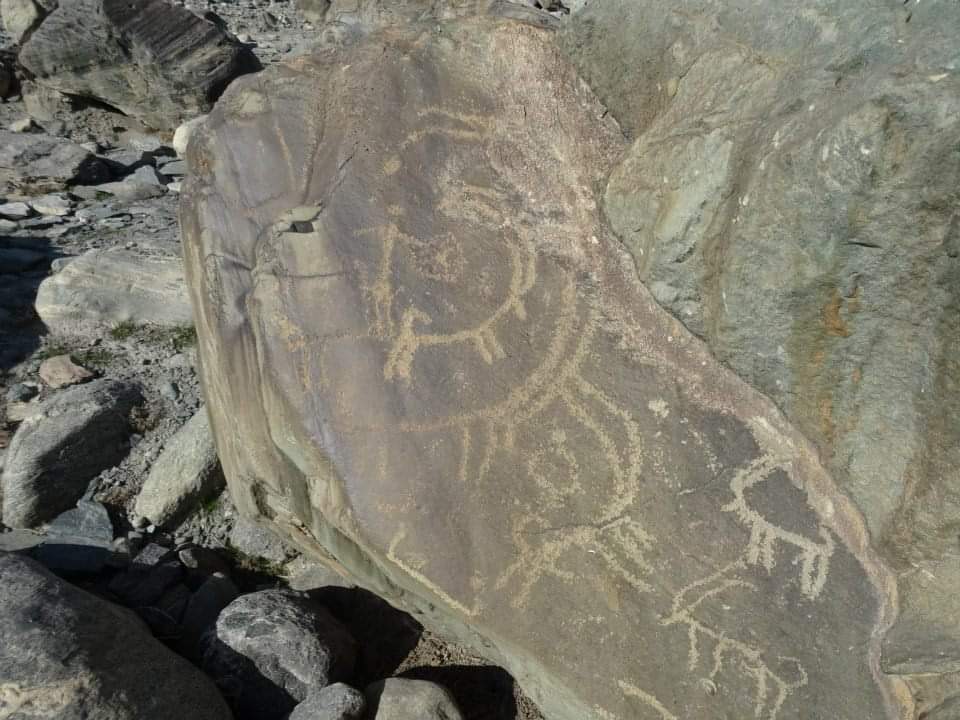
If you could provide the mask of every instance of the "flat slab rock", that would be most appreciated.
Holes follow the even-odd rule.
[[[230,720],[231,714],[213,683],[187,661],[163,646],[131,612],[109,603],[63,581],[33,561],[14,554],[0,553],[0,585],[5,589],[0,597],[0,716],[11,718],[35,718],[128,720]]]
[[[82,328],[103,330],[124,322],[170,326],[192,325],[192,312],[185,284],[182,259],[178,256],[117,247],[88,251],[70,262],[63,270],[47,279],[40,285],[35,304],[37,313],[49,329],[66,334],[75,334]]]
[[[480,19],[428,29],[388,30],[342,50],[321,52],[233,84],[190,145],[182,215],[188,281],[196,309],[203,381],[220,456],[239,512],[266,519],[309,553],[332,555],[365,585],[422,614],[425,623],[468,642],[509,669],[548,717],[561,719],[898,718],[905,700],[878,668],[879,637],[891,620],[894,590],[889,574],[870,552],[862,518],[818,462],[811,447],[764,398],[715,361],[703,344],[656,304],[638,280],[632,262],[600,220],[595,192],[623,142],[602,108],[554,48],[549,33],[525,24]]]

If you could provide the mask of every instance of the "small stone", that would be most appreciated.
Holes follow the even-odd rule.
[[[44,360],[41,364],[39,370],[39,376],[50,388],[57,389],[86,382],[94,377],[94,373],[75,363],[69,355],[61,355]]]
[[[8,402],[25,402],[30,400],[38,394],[39,390],[35,384],[31,383],[16,383],[8,388],[5,397]]]
[[[176,193],[181,193],[182,184],[179,180],[175,182],[170,183],[166,186],[168,191]]]
[[[70,214],[73,204],[68,197],[62,194],[48,194],[32,200],[29,203],[33,210],[42,215],[51,216],[65,216]]]
[[[76,507],[61,514],[50,523],[47,530],[49,536],[64,537],[84,538],[109,544],[113,539],[115,533],[106,507],[101,503],[88,500],[81,500]]]
[[[161,166],[160,169],[161,174],[169,176],[181,177],[186,174],[187,170],[186,160],[174,160]]]
[[[181,124],[176,130],[174,134],[172,143],[174,151],[178,157],[184,157],[191,136],[195,129],[206,119],[206,115],[202,115]]]
[[[150,199],[163,195],[166,190],[162,184],[141,182],[130,179],[124,181],[107,183],[95,186],[97,190],[114,196],[122,200],[130,202]]]
[[[9,124],[8,128],[11,132],[22,133],[30,132],[38,128],[31,117],[27,117],[15,121]]]
[[[13,221],[1,218],[0,219],[0,232],[11,232],[15,231],[18,227],[17,223]]]
[[[366,705],[364,696],[361,692],[350,686],[343,683],[335,683],[324,688],[310,692],[304,701],[299,704],[290,715],[288,720],[359,720],[363,715]]]
[[[428,681],[398,678],[390,678],[370,685],[365,690],[366,703],[370,709],[369,716],[370,720],[462,720],[462,716],[455,702],[449,692],[441,686]]]
[[[145,165],[136,169],[126,180],[147,185],[155,185],[159,186],[164,184],[164,181],[155,168],[149,165]]]
[[[33,214],[32,210],[28,204],[23,202],[9,202],[0,204],[0,216],[13,220],[20,220],[28,218]]]
[[[305,592],[327,587],[352,588],[356,586],[334,570],[320,563],[301,555],[287,563],[283,569],[283,574],[291,590]]]
[[[247,556],[262,559],[274,563],[284,562],[291,553],[281,539],[267,528],[246,517],[241,516],[237,521],[232,530],[229,537],[229,542],[232,547]]]
[[[179,388],[176,383],[170,381],[160,384],[160,394],[165,398],[171,401],[175,401],[179,398],[180,394]]]
[[[218,572],[223,574],[227,574],[229,570],[227,563],[223,560],[217,552],[208,548],[200,547],[189,547],[179,551],[178,554],[179,561],[188,569],[197,571],[204,574],[213,574]]]

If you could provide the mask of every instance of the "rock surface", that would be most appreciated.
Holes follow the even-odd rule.
[[[366,687],[365,694],[371,720],[461,720],[462,716],[449,692],[444,688],[432,682],[399,678],[391,678]]]
[[[221,612],[204,654],[203,667],[215,678],[227,697],[232,699],[237,717],[267,720],[286,717],[297,703],[305,699],[311,690],[317,690],[351,674],[356,654],[355,642],[346,629],[323,608],[304,597],[283,590],[266,590],[240,596]]]
[[[56,389],[85,382],[95,377],[90,371],[75,363],[69,355],[60,355],[45,360],[41,363],[38,373],[42,381],[51,388]]]
[[[128,720],[231,720],[230,712],[211,681],[157,641],[132,614],[60,580],[34,562],[16,555],[0,553],[0,648],[0,713],[12,719],[38,718]]]
[[[633,263],[601,222],[595,192],[621,146],[616,128],[543,31],[525,24],[477,20],[430,30],[392,30],[336,51],[324,52],[234,83],[190,144],[182,214],[188,281],[197,312],[201,370],[218,448],[238,511],[267,520],[310,553],[332,555],[363,583],[505,665],[550,718],[899,717],[909,703],[900,684],[879,672],[879,639],[894,613],[895,587],[869,546],[862,517],[818,462],[816,450],[762,397],[714,359],[706,347],[656,304],[636,277]]]
[[[88,150],[68,140],[41,134],[17,133],[0,129],[0,193],[15,190],[34,192],[44,192],[61,189],[63,185],[96,183],[110,179],[109,169]]]
[[[253,53],[219,26],[165,0],[60,0],[57,7],[32,34],[21,50],[19,60],[37,82],[62,92],[98,99],[159,129],[173,130],[183,121],[207,111],[229,82],[238,75],[260,69]]]
[[[819,447],[829,469],[865,514],[876,547],[901,572],[902,593],[916,599],[915,582],[929,589],[930,617],[956,617],[957,572],[944,572],[936,589],[916,567],[956,559],[956,521],[960,508],[960,296],[960,78],[956,52],[960,5],[941,1],[921,5],[818,1],[812,4],[686,1],[672,14],[653,1],[617,0],[589,5],[563,32],[569,52],[621,122],[639,136],[610,179],[603,202],[612,227],[632,253],[640,275],[659,302],[708,343],[716,355],[767,396]],[[909,665],[918,673],[960,668],[960,644],[954,635],[945,652],[941,623],[933,620],[926,634],[914,620],[892,634],[886,650],[901,659],[925,644],[939,650]],[[643,73],[622,73],[624,66],[643,68]],[[892,638],[908,644],[894,649]]]
[[[335,683],[315,692],[311,692],[303,702],[299,703],[290,715],[288,720],[361,720],[366,706],[364,695],[357,690],[343,683]],[[427,720],[425,715],[423,720]]]
[[[46,401],[19,426],[6,453],[2,476],[2,521],[9,527],[31,527],[50,519],[73,506],[86,490],[87,483],[101,471],[117,463],[126,452],[130,430],[128,420],[130,409],[141,400],[139,390],[131,384],[105,379],[64,390]]]
[[[61,271],[45,280],[39,287],[35,304],[37,313],[49,329],[69,335],[83,330],[111,328],[121,323],[185,326],[192,324],[192,312],[185,284],[182,260],[176,255],[136,248],[113,247],[100,250],[92,250],[75,259]]]
[[[182,520],[185,514],[196,508],[200,503],[220,493],[224,486],[206,410],[201,409],[172,437],[152,467],[134,505],[135,513],[150,520],[154,524],[161,527]]]

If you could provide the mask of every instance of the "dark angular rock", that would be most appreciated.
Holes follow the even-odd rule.
[[[182,630],[178,648],[183,655],[199,662],[202,657],[202,647],[203,637],[215,624],[220,612],[239,596],[239,589],[225,573],[215,572],[193,593],[189,599],[182,618]]]
[[[165,0],[61,0],[58,6],[32,34],[21,50],[19,60],[39,83],[62,92],[99,99],[159,129],[172,130],[185,120],[207,111],[223,90],[236,76],[259,69],[259,64],[252,52],[215,24]]]

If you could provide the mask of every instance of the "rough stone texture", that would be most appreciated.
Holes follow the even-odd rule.
[[[52,388],[56,389],[85,382],[93,378],[93,373],[75,363],[69,355],[60,355],[45,360],[41,363],[38,374],[45,384]]]
[[[184,157],[191,137],[194,129],[204,121],[205,116],[200,116],[191,119],[181,124],[174,133],[172,141],[172,146],[178,157]]]
[[[40,23],[55,3],[46,0],[39,2],[32,0],[0,0],[0,15],[4,28],[10,35],[16,44],[21,44]]]
[[[60,189],[65,185],[77,183],[87,184],[106,181],[111,177],[107,166],[86,149],[68,140],[43,134],[17,133],[0,129],[0,192],[11,192],[15,190],[34,192],[46,192]]]
[[[224,487],[223,475],[220,470],[206,409],[201,409],[169,440],[153,465],[135,502],[134,512],[160,527],[181,521],[191,510],[196,510],[201,502],[220,493]]]
[[[352,674],[356,653],[355,642],[346,629],[322,607],[304,597],[283,590],[265,590],[240,596],[221,612],[204,654],[203,666],[217,681],[227,697],[232,699],[237,717],[267,720],[286,717],[298,702],[304,700],[311,690],[317,690]]]
[[[272,563],[283,563],[291,553],[276,532],[253,520],[242,516],[237,518],[229,537],[230,546],[249,557],[262,559]]]
[[[219,453],[239,512],[269,520],[309,553],[332,555],[364,584],[508,668],[549,718],[895,718],[910,704],[901,684],[878,673],[880,637],[893,617],[896,588],[870,548],[862,518],[819,463],[814,449],[762,395],[743,383],[648,295],[627,255],[601,222],[595,194],[622,144],[603,109],[551,43],[551,34],[525,24],[482,19],[425,30],[391,30],[337,51],[325,51],[233,84],[190,146],[182,215],[188,280],[197,314],[201,372]]]
[[[298,705],[289,716],[289,720],[361,720],[366,706],[364,695],[354,688],[342,683],[336,683],[308,694],[305,700]],[[426,716],[421,720],[427,720]]]
[[[167,649],[150,635],[146,627],[131,613],[64,582],[34,562],[17,555],[0,553],[0,686],[0,715],[11,720],[50,718],[61,720],[231,720],[230,712],[211,681],[190,664]]]
[[[181,326],[193,324],[192,312],[185,284],[181,257],[164,253],[152,253],[136,248],[111,247],[89,251],[75,259],[60,272],[44,280],[38,291],[35,306],[38,314],[50,330],[72,335],[83,329],[100,329],[109,328],[123,322],[169,326]]]
[[[229,82],[238,75],[260,69],[253,53],[217,25],[165,0],[60,0],[59,5],[32,34],[21,50],[19,60],[38,82],[59,91],[101,100],[159,129],[175,129],[181,122],[207,111]]]
[[[928,587],[931,604],[960,594],[956,571],[941,574],[935,589],[915,567],[956,558],[956,526],[960,510],[960,248],[960,79],[956,42],[960,5],[949,2],[910,4],[818,0],[811,4],[683,1],[667,14],[660,3],[630,0],[593,4],[575,18],[564,37],[571,54],[623,124],[640,136],[609,180],[604,205],[612,227],[634,255],[639,273],[658,301],[708,342],[715,355],[770,397],[819,448],[830,470],[866,516],[876,546],[902,572],[903,594],[916,598],[915,581]],[[905,647],[886,647],[898,658],[924,644],[939,651],[911,665],[916,672],[960,667],[960,639],[952,632],[947,653],[941,623],[911,625],[892,633]],[[957,617],[954,603],[930,607],[930,617]]]
[[[64,390],[45,401],[38,411],[28,416],[18,428],[7,451],[2,476],[2,521],[10,527],[31,527],[52,518],[75,505],[86,489],[87,483],[101,471],[118,463],[127,451],[129,410],[141,399],[138,388],[127,383],[104,379]]]
[[[320,42],[326,44],[340,44],[353,41],[364,35],[382,28],[422,23],[432,23],[485,14],[502,17],[508,17],[544,27],[558,27],[557,19],[527,3],[513,0],[394,0],[388,3],[381,0],[297,0],[297,4],[306,17],[317,23],[323,23],[320,34]]]
[[[461,720],[462,716],[451,695],[445,688],[428,681],[397,678],[392,678],[369,685],[365,692],[371,720]]]

